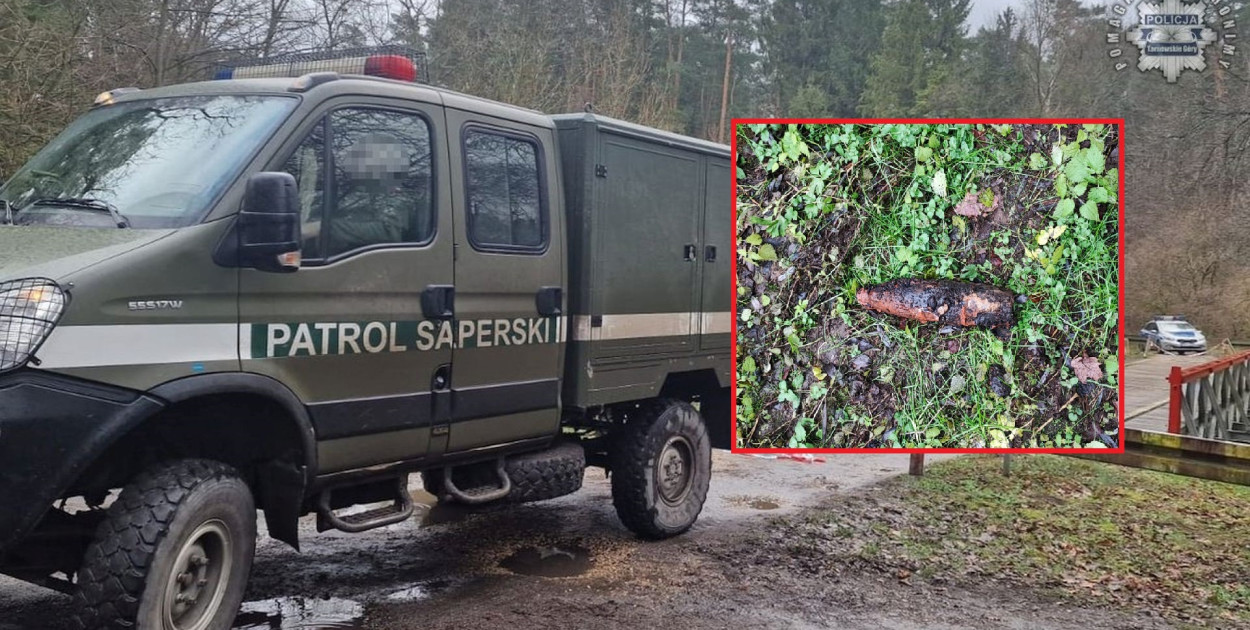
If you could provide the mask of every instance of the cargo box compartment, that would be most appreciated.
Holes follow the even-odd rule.
[[[670,373],[712,371],[721,386],[729,386],[730,364],[732,230],[730,147],[589,114],[555,115],[565,195],[569,255],[568,336],[567,366],[563,393],[565,405],[579,408],[656,396]]]

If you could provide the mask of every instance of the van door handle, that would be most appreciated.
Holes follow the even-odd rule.
[[[717,250],[716,246],[709,245],[705,247],[705,258],[706,262],[715,262],[717,255]]]
[[[536,294],[536,304],[537,310],[540,316],[553,316],[562,314],[562,287],[541,287]]]
[[[687,244],[684,248],[684,260],[689,262],[694,260],[697,255],[697,248],[695,244]]]
[[[454,318],[454,301],[455,289],[453,285],[428,285],[421,294],[421,304],[424,317],[428,320],[448,320]]]

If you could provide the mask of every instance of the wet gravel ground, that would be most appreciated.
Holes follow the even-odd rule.
[[[1169,627],[1144,612],[1075,608],[1032,591],[993,585],[979,590],[904,582],[872,572],[797,570],[794,557],[763,564],[751,551],[746,533],[768,527],[772,517],[801,518],[804,506],[836,503],[841,492],[872,492],[872,483],[907,471],[907,455],[837,455],[812,463],[717,452],[709,501],[697,525],[684,536],[661,542],[640,542],[618,523],[611,505],[609,484],[600,470],[590,469],[582,492],[550,502],[474,512],[448,507],[431,508],[408,522],[357,535],[313,532],[313,519],[306,518],[302,553],[262,536],[245,605],[234,627],[253,629],[328,628],[424,629],[493,627],[522,628],[772,627],[779,628],[1034,628],[1061,629]],[[0,630],[65,627],[70,598],[0,577]],[[416,484],[412,489],[418,502],[433,502]]]

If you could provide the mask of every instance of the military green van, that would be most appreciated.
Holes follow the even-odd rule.
[[[240,604],[254,554],[258,509],[271,536],[298,547],[298,518],[315,513],[318,530],[361,531],[403,521],[415,511],[407,480],[415,472],[439,500],[473,505],[548,499],[578,491],[587,465],[610,471],[614,506],[625,527],[650,540],[676,535],[693,526],[707,494],[712,446],[730,446],[730,168],[728,147],[585,113],[551,116],[416,83],[403,56],[375,55],[338,61],[338,71],[305,73],[294,63],[200,83],[109,92],[0,187],[0,572],[75,595],[81,627],[228,628]]]

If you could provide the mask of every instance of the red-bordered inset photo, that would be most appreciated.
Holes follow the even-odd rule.
[[[1123,119],[737,119],[733,126],[735,255],[733,261],[734,360],[733,411],[736,452],[1124,452]]]

